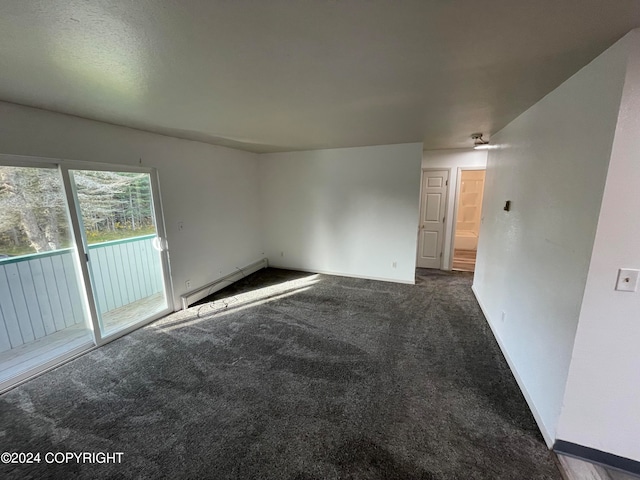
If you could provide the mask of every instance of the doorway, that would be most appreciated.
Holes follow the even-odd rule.
[[[166,246],[156,176],[154,170],[77,162],[59,161],[0,155],[0,391],[83,352],[120,336],[173,310]]]
[[[474,272],[482,217],[482,206],[485,178],[485,169],[460,168],[458,176],[459,180],[457,188],[455,221],[453,234],[452,261],[452,270]]]

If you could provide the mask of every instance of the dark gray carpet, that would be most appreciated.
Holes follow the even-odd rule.
[[[27,383],[0,397],[0,442],[2,450],[41,452],[124,452],[123,464],[0,465],[0,478],[181,478],[310,480],[315,479],[562,479],[470,290],[471,275],[419,271],[415,286],[269,269],[257,273],[214,296],[216,300],[170,316]]]

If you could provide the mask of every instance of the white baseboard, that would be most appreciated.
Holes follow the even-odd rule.
[[[415,283],[415,279],[411,281],[407,280],[402,280],[390,278],[359,275],[345,273],[326,270],[312,269],[303,268],[287,265],[280,265],[269,262],[269,267],[283,269],[322,274],[345,277],[372,280],[386,282],[414,285]]]
[[[525,385],[507,351],[506,348],[494,327],[494,324],[482,302],[474,285],[472,285],[472,290],[477,301],[486,319],[499,346],[516,381],[531,411],[541,433],[549,449],[552,449],[554,443],[554,439],[547,429]]]
[[[260,260],[237,270],[237,271],[231,273],[205,285],[197,288],[186,293],[181,296],[181,305],[182,309],[186,309],[190,305],[228,286],[244,277],[269,266],[267,257]]]

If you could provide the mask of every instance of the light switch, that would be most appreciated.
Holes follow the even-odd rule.
[[[620,268],[616,285],[616,290],[620,291],[624,291],[633,292],[637,291],[638,281],[640,274],[640,270],[630,269],[621,269]]]

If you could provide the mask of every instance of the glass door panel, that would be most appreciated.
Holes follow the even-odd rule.
[[[62,179],[57,168],[43,168],[0,166],[0,386],[39,366],[85,346],[91,346],[93,338],[74,238],[71,229]]]
[[[99,323],[103,337],[167,311],[168,305],[163,264],[163,243],[158,233],[153,197],[151,174],[110,171],[70,170],[74,185],[87,245],[88,262]]]

